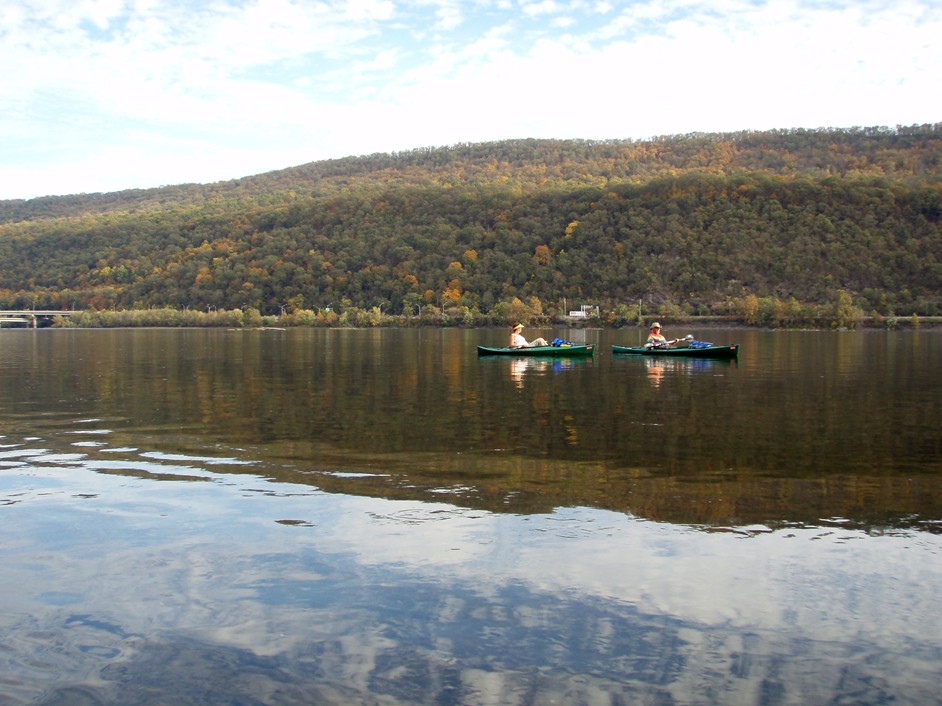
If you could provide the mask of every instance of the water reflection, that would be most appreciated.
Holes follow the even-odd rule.
[[[540,376],[551,374],[557,374],[573,370],[578,365],[588,365],[589,361],[585,359],[553,358],[548,358],[524,357],[512,357],[508,359],[498,358],[485,358],[481,361],[493,361],[509,365],[510,378],[519,389],[524,386],[525,375]]]
[[[95,463],[108,448],[86,446],[64,434],[37,439],[4,438],[0,487],[5,534],[2,568],[3,583],[19,590],[3,594],[0,702],[85,703],[285,703],[518,704],[615,702],[632,703],[932,703],[935,696],[942,618],[936,610],[934,588],[942,578],[942,538],[921,532],[868,533],[836,520],[811,527],[739,527],[730,532],[706,532],[583,507],[522,516],[433,503],[341,495],[266,480],[265,461],[247,456],[115,452],[131,468],[148,474],[117,477]],[[225,473],[232,463],[251,475]]]
[[[680,376],[700,374],[722,374],[724,368],[735,367],[739,364],[737,359],[715,359],[677,358],[650,356],[617,356],[617,364],[631,366],[644,366],[649,384],[658,389],[666,376]]]
[[[666,361],[654,386],[648,361],[604,357],[610,341],[597,332],[598,359],[516,367],[507,359],[477,360],[473,348],[488,332],[56,332],[0,335],[0,583],[0,647],[0,703],[284,703],[483,704],[684,703],[688,704],[937,703],[942,627],[936,596],[942,573],[942,418],[938,338],[744,333],[741,364]]]
[[[442,495],[473,508],[515,512],[547,512],[558,506],[586,505],[658,520],[697,525],[816,523],[821,517],[846,517],[863,527],[905,527],[942,519],[942,383],[934,371],[942,336],[742,332],[695,332],[717,343],[744,342],[741,361],[667,360],[606,355],[611,342],[628,343],[621,332],[582,331],[597,347],[597,359],[477,358],[475,349],[491,332],[465,331],[317,331],[23,331],[0,337],[0,414],[11,426],[34,434],[68,425],[91,445],[109,437],[116,448],[139,448],[143,438],[155,453],[202,455],[206,448],[241,449],[267,461],[273,478],[343,492],[399,499],[436,499]]]

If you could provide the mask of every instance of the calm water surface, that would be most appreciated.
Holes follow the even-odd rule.
[[[942,375],[942,332],[780,332],[692,330],[699,339],[743,344],[740,361],[664,361],[611,355],[609,346],[638,344],[642,331],[557,330],[545,333],[599,345],[590,360],[477,359],[475,345],[503,343],[504,331],[220,331],[214,330],[0,331],[0,704],[942,704]]]

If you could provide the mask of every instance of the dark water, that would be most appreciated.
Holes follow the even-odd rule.
[[[28,331],[2,330],[0,348],[0,704],[937,704],[942,703],[942,537],[942,331],[823,333],[694,330],[698,338],[743,345],[740,361],[664,361],[611,356],[610,345],[640,342],[641,331],[555,331],[552,335],[599,344],[594,360],[477,359],[474,345],[502,343],[504,331]]]

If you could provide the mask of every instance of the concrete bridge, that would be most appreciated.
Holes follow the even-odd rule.
[[[71,316],[76,312],[68,310],[0,310],[0,327],[7,325],[20,325],[28,327],[37,328],[43,325],[48,325],[54,318],[59,316],[66,317]]]

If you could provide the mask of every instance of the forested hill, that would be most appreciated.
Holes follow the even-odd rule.
[[[868,176],[912,183],[942,181],[942,123],[914,127],[834,129],[700,134],[665,136],[643,141],[519,140],[418,149],[406,152],[327,160],[230,181],[207,184],[190,184],[114,192],[43,197],[29,200],[0,200],[0,223],[18,220],[149,209],[237,198],[265,201],[285,192],[325,195],[351,189],[413,186],[482,184],[497,181],[541,187],[548,182],[594,184],[609,180],[639,182],[690,171],[717,174],[765,173],[789,177]]]
[[[290,309],[355,308],[412,313],[431,306],[461,314],[489,312],[516,299],[548,314],[586,301],[610,308],[641,300],[646,307],[718,312],[749,297],[813,305],[848,296],[865,314],[938,314],[942,300],[942,123],[913,127],[775,131],[672,136],[638,141],[510,140],[323,161],[227,182],[0,202],[0,307],[125,308],[157,307]]]

